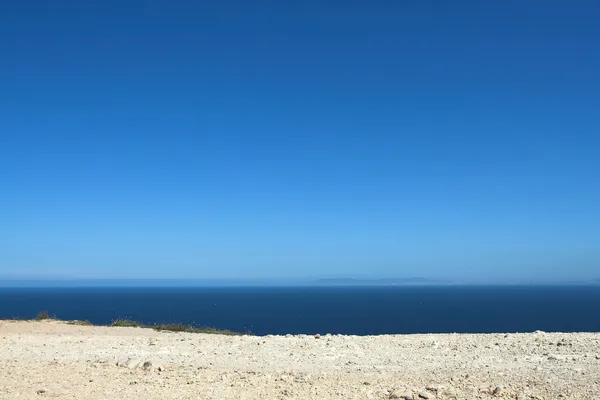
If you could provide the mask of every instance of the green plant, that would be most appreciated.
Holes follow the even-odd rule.
[[[113,321],[111,324],[112,327],[143,327],[143,325],[139,322],[126,318],[121,318]]]
[[[218,334],[235,336],[233,335],[241,335],[241,333],[234,332],[229,330],[220,330],[215,328],[209,327],[195,327],[190,325],[180,324],[170,324],[158,324],[151,327],[158,331],[180,332],[195,333]]]
[[[92,324],[87,320],[76,320],[72,321],[67,321],[66,323],[70,325],[85,326],[92,326]]]
[[[53,319],[47,311],[41,311],[43,312],[39,312],[36,317],[35,320],[40,321],[44,320],[48,320]]]

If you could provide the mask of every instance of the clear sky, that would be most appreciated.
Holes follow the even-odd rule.
[[[69,276],[88,278],[293,278],[336,276],[422,277],[460,279],[579,279],[600,277],[600,6],[597,1],[228,1],[41,1],[0,1],[0,275]]]

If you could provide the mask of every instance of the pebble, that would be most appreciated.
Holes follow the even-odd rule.
[[[458,393],[455,389],[451,388],[446,388],[448,389],[443,389],[441,393],[443,397],[444,396],[451,397],[455,397],[459,394]]]
[[[426,386],[426,390],[432,391],[434,392],[438,392],[442,391],[445,387],[443,385],[435,384],[430,384]]]
[[[129,358],[127,361],[123,362],[117,364],[118,366],[123,367],[130,369],[134,369],[138,367],[140,365],[141,361],[141,360],[134,358]]]
[[[151,369],[153,365],[152,362],[148,361],[147,361],[142,364],[141,368],[145,370],[149,370]]]
[[[320,339],[321,337],[321,335],[317,333],[318,334],[315,334],[314,338],[316,339]]]
[[[436,396],[431,393],[423,391],[419,393],[419,397],[426,400],[432,400],[436,398]]]
[[[165,369],[161,366],[154,365],[151,361],[143,361],[139,359],[135,358],[130,358],[126,361],[117,363],[117,366],[127,368],[132,370],[135,369],[142,369],[146,371],[156,370],[157,371],[162,371]]]

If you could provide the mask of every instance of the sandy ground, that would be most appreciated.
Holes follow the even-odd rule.
[[[0,321],[0,399],[224,399],[553,399],[600,399],[600,334],[581,333],[575,334],[546,333],[477,335],[393,335],[365,337],[328,335],[315,336],[229,336],[182,333],[165,333],[137,328],[81,327],[53,321],[39,322]]]

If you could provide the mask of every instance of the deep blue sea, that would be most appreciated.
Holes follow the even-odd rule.
[[[109,324],[114,318],[127,317],[149,324],[173,322],[220,328],[263,335],[267,334],[332,333],[364,335],[371,334],[416,333],[474,333],[546,331],[572,332],[581,331],[600,332],[600,286],[566,286],[562,287],[502,286],[492,287],[454,286],[424,287],[312,287],[146,288],[0,288],[0,318],[33,318],[39,311],[47,311],[58,318],[68,320],[88,320],[95,324]]]

